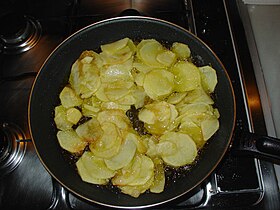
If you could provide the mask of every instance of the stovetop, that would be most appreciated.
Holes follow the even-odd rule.
[[[1,132],[0,193],[0,205],[1,209],[19,208],[24,209],[101,209],[102,207],[79,198],[69,192],[52,179],[41,163],[31,142],[28,127],[28,101],[33,81],[42,64],[55,47],[68,36],[85,26],[103,19],[126,15],[139,15],[155,17],[175,23],[191,31],[209,45],[221,60],[225,66],[231,79],[236,97],[237,111],[236,128],[247,131],[256,131],[261,134],[266,134],[263,114],[251,59],[245,38],[244,32],[235,1],[180,0],[136,1],[112,1],[68,0],[44,1],[26,0],[1,3],[1,17],[9,13],[17,27],[26,24],[19,19],[25,18],[31,27],[36,26],[32,31],[33,42],[25,41],[26,47],[16,46],[6,37],[19,28],[9,29],[11,21],[2,23],[8,30],[1,30],[2,40],[0,47],[0,96],[1,100],[0,113]],[[233,209],[280,209],[280,197],[278,193],[273,164],[250,157],[239,156],[229,150],[225,157],[211,176],[201,185],[200,190],[191,197],[184,198],[176,203],[160,207],[160,209],[200,209],[204,208]],[[3,34],[5,35],[4,40],[9,42],[8,49],[3,40]],[[12,139],[13,143],[9,144],[7,139]]]

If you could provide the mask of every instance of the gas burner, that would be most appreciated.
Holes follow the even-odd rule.
[[[0,22],[0,49],[3,53],[8,54],[16,54],[24,52],[34,47],[38,42],[41,36],[42,31],[40,23],[38,21],[31,17],[23,15],[18,15],[13,13],[9,13],[1,17]]]
[[[0,177],[1,177],[8,173],[12,171],[19,165],[21,161],[24,156],[26,149],[26,139],[24,133],[17,125],[10,123],[2,123],[0,126],[0,139],[1,137],[0,146],[0,172],[1,170]]]

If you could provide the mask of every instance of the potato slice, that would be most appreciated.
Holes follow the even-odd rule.
[[[150,188],[150,191],[154,193],[159,193],[163,192],[165,185],[165,176],[164,165],[162,159],[158,158],[156,158],[153,160],[155,167],[155,169],[154,180]]]
[[[108,44],[101,45],[101,49],[102,51],[107,53],[109,54],[113,54],[127,46],[129,39],[130,38],[125,38],[118,40]]]
[[[180,132],[188,134],[194,141],[196,144],[198,148],[202,148],[205,143],[204,139],[203,138],[201,127],[194,123],[188,116],[184,116],[181,120],[180,127],[179,125],[179,130]]]
[[[82,103],[82,99],[75,93],[73,89],[67,86],[65,86],[61,92],[59,96],[61,103],[65,108],[68,108],[76,106],[80,106]]]
[[[67,120],[67,110],[64,106],[60,105],[55,107],[55,115],[54,120],[57,128],[61,130],[70,130],[72,128],[73,124],[73,123]]]
[[[173,155],[177,152],[178,148],[177,150],[177,146],[174,142],[168,141],[162,141],[160,142],[156,145],[157,149],[157,154],[165,156]]]
[[[177,148],[177,152],[173,154],[169,155],[166,155],[162,154],[161,156],[165,163],[172,166],[177,167],[182,166],[193,163],[197,155],[197,149],[196,145],[193,140],[189,137],[189,135],[177,132],[167,132],[160,137],[160,139],[159,143],[166,141],[169,141],[175,144]]]
[[[70,75],[69,82],[77,94],[81,96],[81,98],[88,98],[92,96],[99,88],[101,84],[100,78],[99,75],[99,68],[93,63],[83,63],[79,60],[77,60],[72,66]]]
[[[121,64],[110,65],[106,68],[102,68],[100,72],[100,76],[102,83],[109,83],[117,81],[132,81],[133,79],[131,74],[132,64],[132,59],[129,59],[129,60]]]
[[[146,92],[149,97],[155,100],[163,98],[167,96],[172,93],[174,86],[174,75],[168,71],[163,69],[154,69],[147,73],[144,79],[144,83],[143,86]]]
[[[191,53],[191,51],[189,47],[187,47],[189,46],[183,43],[175,42],[172,45],[171,50],[176,54],[179,59],[186,59],[190,57]]]
[[[169,67],[173,64],[175,63],[176,59],[176,54],[169,50],[165,50],[167,51],[164,51],[158,54],[156,58],[157,61],[167,67]]]
[[[82,116],[81,112],[77,109],[72,107],[73,108],[69,108],[66,112],[67,120],[72,123],[75,124],[77,124],[81,118]]]
[[[206,141],[211,138],[218,129],[219,127],[219,122],[217,118],[213,117],[214,118],[207,119],[201,122],[201,128],[204,141]]]
[[[134,136],[133,135],[135,134],[128,133],[125,138],[124,141],[124,142],[121,147],[118,154],[109,159],[106,159],[104,160],[107,167],[113,170],[117,170],[122,168],[130,163],[130,162],[133,158],[136,150],[136,145],[133,140]]]
[[[205,91],[210,93],[214,92],[216,86],[218,81],[217,80],[216,70],[210,66],[202,66],[204,67],[199,67],[200,72],[202,73],[201,75],[202,83],[202,87],[203,87]]]
[[[138,198],[140,195],[141,194],[148,190],[152,184],[154,180],[154,176],[152,176],[145,184],[141,185],[132,186],[130,185],[122,186],[118,186],[121,190],[122,193],[127,194],[135,198]]]
[[[214,102],[210,96],[201,88],[199,88],[188,92],[186,96],[183,101],[185,103],[199,103],[214,104]]]
[[[82,161],[84,167],[91,176],[97,179],[105,179],[112,178],[115,174],[116,173],[115,171],[108,168],[107,167],[102,158],[99,158],[95,156],[95,155],[88,151],[87,151],[83,153],[83,154],[79,159],[78,161]]]
[[[122,186],[128,185],[130,183],[135,179],[137,178],[140,173],[141,167],[141,162],[142,160],[140,156],[139,155],[135,155],[131,163],[127,166],[121,169],[112,179],[112,181],[113,185]]]
[[[176,104],[180,102],[184,99],[187,94],[187,92],[174,92],[168,97],[167,102],[171,104]]]
[[[98,113],[97,119],[100,123],[101,124],[108,122],[112,123],[120,129],[127,130],[128,130],[130,123],[129,119],[126,116],[124,111],[119,109],[112,109],[110,110],[105,110],[101,112]]]
[[[143,155],[139,155],[141,159],[141,162],[140,171],[138,175],[135,179],[128,183],[128,185],[132,186],[136,186],[143,185],[149,181],[154,175],[154,164],[152,160],[147,156]]]
[[[103,134],[103,130],[101,128],[99,121],[96,120],[98,119],[93,118],[88,121],[80,125],[76,128],[76,131],[77,135],[85,141],[91,143],[89,142],[93,142],[99,139],[100,139]]]
[[[153,67],[163,67],[164,65],[160,63],[157,59],[158,54],[159,54],[165,51],[162,45],[157,41],[153,39],[148,39],[150,40],[141,41],[138,46],[137,48],[139,49],[139,54],[138,54],[141,60],[147,65]]]
[[[185,61],[180,61],[178,62],[169,70],[174,74],[175,78],[175,83],[174,90],[178,92],[190,91],[200,87],[201,85],[200,71],[199,70],[195,65],[189,62]]]
[[[171,125],[173,121],[177,117],[178,113],[174,105],[168,103],[164,101],[159,101],[161,102],[155,102],[147,105],[141,110],[140,111],[138,115],[139,119],[145,123],[144,125],[145,127],[150,133],[159,135],[165,132]]]
[[[80,176],[83,181],[94,184],[104,185],[108,183],[108,179],[102,179],[96,178],[93,174],[92,176],[91,170],[89,170],[85,167],[83,162],[85,162],[80,158],[76,163],[77,169]]]
[[[83,141],[77,134],[74,130],[67,130],[65,131],[58,131],[57,135],[58,141],[61,147],[66,150],[72,153],[78,153],[84,150],[84,149],[87,145],[87,142]]]
[[[105,122],[101,124],[102,131],[103,129],[103,134],[100,138],[93,142],[89,145],[90,150],[95,156],[108,159],[116,155],[119,151],[122,141],[119,130],[115,124],[109,122]]]

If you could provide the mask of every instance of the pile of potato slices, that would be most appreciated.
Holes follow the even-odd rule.
[[[198,67],[191,62],[191,51],[186,44],[176,42],[167,48],[155,39],[144,39],[137,43],[128,38],[124,38],[114,42],[102,45],[99,53],[91,50],[82,52],[79,58],[73,63],[68,84],[64,87],[59,96],[61,104],[55,107],[55,113],[54,120],[58,130],[57,134],[58,142],[63,149],[79,157],[76,163],[78,172],[82,180],[89,183],[100,185],[112,184],[120,189],[120,191],[136,198],[141,194],[147,191],[154,193],[164,192],[165,182],[165,166],[176,168],[194,163],[199,151],[210,138],[219,128],[219,113],[211,97],[217,83],[216,71],[210,65]],[[133,107],[137,112],[137,119],[144,124],[145,134],[140,134],[126,114]]]

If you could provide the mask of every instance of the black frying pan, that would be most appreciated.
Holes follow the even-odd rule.
[[[114,207],[132,208],[149,207],[166,203],[188,194],[200,185],[213,171],[222,159],[224,155],[227,151],[234,133],[235,119],[235,99],[230,80],[224,67],[215,54],[203,42],[183,28],[162,20],[140,17],[122,17],[105,20],[89,26],[77,32],[60,44],[48,58],[42,67],[34,83],[29,103],[29,123],[32,139],[38,155],[43,164],[49,173],[61,184],[73,193],[89,201],[107,206]],[[146,193],[137,198],[133,198],[127,195],[120,193],[116,193],[111,190],[83,182],[75,169],[66,162],[63,156],[59,145],[56,136],[57,131],[54,122],[54,107],[59,104],[59,94],[67,82],[73,62],[77,59],[82,52],[89,49],[96,50],[103,44],[115,41],[123,38],[128,37],[134,40],[153,38],[164,43],[182,42],[188,44],[192,52],[192,57],[201,57],[200,61],[201,65],[212,65],[217,71],[218,82],[215,93],[216,97],[215,104],[218,108],[220,113],[220,127],[216,134],[209,141],[203,150],[197,163],[186,175],[180,178],[166,188],[163,193],[158,194],[150,193]]]

